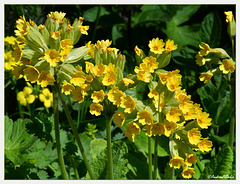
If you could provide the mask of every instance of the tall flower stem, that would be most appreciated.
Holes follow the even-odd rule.
[[[63,107],[64,110],[70,125],[73,132],[73,134],[76,140],[81,153],[85,164],[88,172],[89,172],[89,174],[91,178],[92,179],[96,179],[93,173],[89,163],[86,156],[85,152],[79,137],[76,127],[73,122],[72,118],[69,111],[62,94],[59,87],[57,87],[59,94]]]
[[[108,165],[108,175],[109,179],[114,179],[113,172],[113,167],[112,154],[111,139],[111,127],[112,117],[108,116],[106,116],[106,126],[107,142],[107,149]]]
[[[153,179],[157,179],[157,175],[158,165],[158,141],[159,135],[156,135],[155,138],[154,153],[154,172]]]
[[[235,129],[235,81],[234,79],[230,81],[231,83],[231,116],[230,121],[229,136],[229,145],[232,150],[233,148],[234,139]]]
[[[152,180],[152,154],[151,147],[152,149],[151,141],[151,137],[148,137],[148,153],[149,167],[149,179]]]
[[[56,86],[54,86],[53,89],[53,103],[54,119],[55,133],[55,137],[57,150],[58,158],[61,171],[62,177],[62,178],[67,180],[68,178],[68,174],[66,170],[64,162],[63,153],[60,142],[60,133],[59,122],[59,118],[58,101],[58,89],[57,91]]]

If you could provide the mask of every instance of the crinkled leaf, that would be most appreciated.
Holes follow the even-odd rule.
[[[30,148],[36,140],[36,138],[34,135],[28,134],[26,129],[25,124],[30,121],[29,119],[21,120],[23,119],[18,119],[18,120],[14,122],[7,116],[5,116],[4,119],[5,126],[4,143],[4,149],[6,157],[14,163],[15,165],[23,163],[25,161],[24,154],[28,148]]]
[[[90,153],[93,159],[95,159],[102,151],[103,150],[107,147],[107,141],[103,139],[95,139],[91,141],[90,146]]]
[[[214,177],[220,176],[217,178],[212,178],[215,179],[226,179],[229,174],[231,173],[232,167],[233,157],[233,153],[230,147],[228,146],[226,146],[220,150],[216,157],[206,166],[202,176],[201,178],[204,179],[209,179],[209,176],[216,176]],[[225,177],[223,178],[220,177]]]

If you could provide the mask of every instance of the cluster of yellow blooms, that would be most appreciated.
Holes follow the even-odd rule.
[[[227,74],[229,75],[235,71],[235,64],[234,60],[230,57],[224,49],[220,48],[210,48],[210,46],[206,43],[202,42],[199,46],[201,49],[195,57],[196,58],[196,62],[199,66],[203,66],[207,63],[215,65],[218,65],[218,67],[212,68],[208,71],[203,73],[201,73],[200,78],[199,76],[200,81],[204,81],[204,84],[208,83],[214,74],[215,75]],[[227,11],[229,12],[225,12],[226,17],[226,21],[228,24],[228,32],[231,39],[235,36],[235,23],[233,15],[231,11]],[[211,55],[211,58],[206,56]]]

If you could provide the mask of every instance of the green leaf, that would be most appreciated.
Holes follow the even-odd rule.
[[[205,167],[205,169],[201,178],[204,179],[209,179],[209,176],[211,180],[211,175],[212,176],[217,177],[219,178],[212,178],[213,179],[227,179],[227,178],[230,174],[232,169],[233,155],[233,153],[230,147],[228,146],[226,146],[220,150],[216,157]]]
[[[139,135],[136,135],[135,139],[134,140],[135,145],[138,147],[139,151],[142,151],[146,153],[147,155],[148,153],[148,137],[145,133],[144,131],[141,131]],[[168,138],[164,136],[159,136],[158,152],[158,156],[162,157],[170,155],[169,154],[167,150],[169,150],[168,142]],[[154,140],[152,139],[151,138],[152,144],[153,146],[154,144]],[[152,146],[152,154],[154,151],[154,147]]]
[[[40,180],[47,180],[49,177],[47,172],[43,170],[39,170],[37,173],[37,177],[38,176]]]
[[[99,155],[107,146],[107,141],[103,139],[95,139],[91,141],[90,146],[90,153],[93,159],[96,159],[97,155]]]
[[[126,179],[126,175],[128,171],[127,165],[128,161],[125,157],[127,156],[128,150],[126,143],[121,141],[117,141],[112,143],[113,172],[114,178],[115,179]],[[107,176],[107,166],[108,160],[107,153],[107,149],[104,149],[94,158],[91,164],[92,169],[94,174],[97,179],[105,179]],[[86,179],[90,179],[88,172],[86,178]]]
[[[91,158],[90,151],[90,147],[91,139],[90,137],[83,133],[78,135],[80,136],[79,137],[81,141],[83,147],[86,154],[86,156],[88,159],[89,161]],[[79,149],[78,150],[78,154],[80,157],[81,159],[82,157],[82,155]]]
[[[221,21],[218,14],[211,12],[206,16],[201,24],[201,29],[199,34],[200,34],[201,41],[207,43],[212,47],[218,47],[219,43],[220,45],[221,33]]]
[[[18,120],[14,122],[7,116],[5,116],[4,119],[5,126],[5,130],[4,141],[5,139],[4,145],[4,149],[6,157],[16,165],[23,163],[25,160],[24,153],[26,153],[26,150],[31,147],[36,140],[36,136],[28,134],[26,130],[25,124],[30,121],[29,119],[21,120],[23,119],[18,119]]]
[[[123,32],[125,28],[125,24],[114,24],[112,28],[112,40],[114,45],[116,45],[116,41],[120,38],[124,37],[124,36]]]
[[[82,59],[86,60],[91,58],[87,53],[88,49],[84,46],[81,47],[72,49],[70,53],[68,54],[63,63],[75,63],[81,60]]]
[[[108,15],[109,13],[104,7],[100,6],[96,6],[94,7],[89,9],[84,12],[83,16],[85,21],[93,22],[95,21],[97,17],[97,13],[100,7],[100,15],[99,15],[100,17],[104,15]]]

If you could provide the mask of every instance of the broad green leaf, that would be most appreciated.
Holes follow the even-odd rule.
[[[89,161],[91,158],[90,151],[90,147],[91,139],[90,137],[83,133],[78,135],[80,136],[79,137],[80,139],[85,152],[86,156],[88,159]],[[80,157],[81,159],[82,157],[82,155],[78,147],[78,154]]]
[[[87,53],[88,49],[84,46],[81,47],[72,49],[70,53],[68,54],[63,63],[75,63],[83,59],[86,60],[91,58]]]
[[[95,139],[91,141],[90,146],[90,153],[93,159],[94,159],[98,156],[97,155],[101,154],[99,153],[103,151],[101,150],[104,150],[107,146],[107,141],[103,139]]]
[[[201,24],[201,29],[199,34],[200,34],[201,41],[209,44],[211,48],[212,47],[218,47],[219,43],[220,43],[221,35],[221,21],[218,15],[218,14],[212,12],[206,16]]]
[[[136,135],[134,142],[137,147],[138,147],[139,151],[142,151],[146,153],[147,155],[148,153],[148,137],[145,133],[144,131],[141,131],[139,135]],[[162,157],[170,155],[169,154],[167,150],[169,150],[168,142],[168,138],[162,135],[163,136],[159,136],[158,152],[158,156]],[[154,139],[151,139],[152,143],[153,146],[154,144]],[[154,148],[152,145],[152,153],[154,152]]]
[[[28,121],[31,121],[29,119],[21,120],[23,119],[18,119],[18,120],[14,122],[7,116],[4,117],[5,128],[4,141],[5,139],[4,145],[4,149],[6,157],[10,160],[16,165],[23,163],[25,160],[24,153],[26,153],[26,150],[31,147],[36,140],[36,136],[27,133],[25,125]]]
[[[99,7],[100,8],[100,12],[99,17],[103,16],[104,15],[108,15],[109,13],[104,7],[100,6],[96,6],[94,7],[89,9],[85,11],[83,15],[84,19],[85,20],[90,22],[94,22],[96,20],[98,11],[99,11]]]
[[[125,24],[114,24],[114,26],[112,28],[112,40],[114,45],[116,45],[116,41],[120,38],[124,37],[124,36],[123,32],[125,28]]]
[[[114,179],[126,179],[126,175],[128,171],[127,165],[128,161],[125,157],[127,156],[128,150],[126,143],[121,141],[117,141],[112,143],[112,149],[113,167],[113,171]],[[95,159],[92,160],[91,166],[94,174],[97,179],[106,179],[108,174],[107,173],[107,166],[108,160],[107,153],[107,149],[103,149],[100,154],[97,155]],[[88,172],[86,178],[86,179],[90,179]]]
[[[216,176],[214,177],[220,176],[217,178],[212,178],[215,179],[227,179],[227,176],[229,176],[231,172],[232,168],[233,157],[233,153],[230,147],[228,146],[226,146],[220,150],[216,157],[206,166],[202,176],[201,178],[204,179],[209,179],[210,176]],[[221,178],[222,177],[224,178]]]

